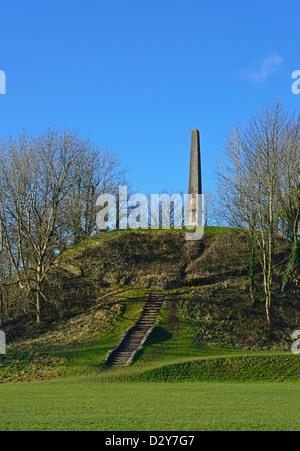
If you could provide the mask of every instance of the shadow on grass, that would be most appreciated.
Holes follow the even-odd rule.
[[[161,327],[156,327],[152,334],[151,334],[149,338],[145,344],[145,347],[157,344],[160,344],[169,340],[172,338],[172,334],[165,329]]]
[[[158,345],[163,343],[169,340],[173,337],[171,333],[170,333],[165,329],[161,327],[156,327],[152,334],[150,336],[147,340],[144,346],[136,355],[133,361],[133,364],[143,356],[147,348],[153,345]]]

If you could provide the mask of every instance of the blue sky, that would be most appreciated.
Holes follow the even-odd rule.
[[[187,190],[188,180],[190,139],[191,130],[196,127],[201,133],[204,187],[215,190],[214,171],[217,157],[222,151],[228,129],[241,120],[245,121],[264,105],[280,99],[289,107],[299,112],[300,96],[292,95],[292,72],[300,69],[299,36],[299,3],[295,1],[263,0],[174,1],[165,0],[139,1],[65,0],[61,1],[11,0],[1,4],[0,50],[0,70],[5,71],[7,79],[7,95],[0,95],[0,136],[17,133],[24,128],[35,134],[50,126],[78,128],[82,135],[90,135],[93,140],[119,153],[123,163],[130,168],[129,177],[136,191],[157,193],[163,188],[175,191]]]

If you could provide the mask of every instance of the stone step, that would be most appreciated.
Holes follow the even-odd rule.
[[[148,298],[147,304],[141,314],[141,316],[134,327],[130,330],[119,347],[113,352],[108,360],[107,365],[111,368],[115,368],[126,365],[129,359],[132,355],[140,346],[148,331],[155,325],[163,304],[163,299],[161,293],[151,293]]]

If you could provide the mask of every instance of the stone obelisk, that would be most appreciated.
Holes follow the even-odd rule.
[[[189,188],[189,194],[202,194],[202,186],[201,167],[201,163],[200,140],[200,135],[198,130],[194,129],[192,132],[191,153],[190,160],[190,165]]]
[[[199,203],[202,192],[201,160],[200,141],[200,135],[198,130],[194,129],[192,132],[191,153],[190,158],[189,192],[189,200],[187,220],[187,225],[200,225],[201,218],[200,205]]]

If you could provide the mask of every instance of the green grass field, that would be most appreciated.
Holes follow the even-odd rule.
[[[35,383],[9,384],[0,386],[0,430],[5,431],[35,430],[102,431],[185,431],[220,430],[240,431],[244,430],[267,431],[293,431],[300,429],[300,420],[297,414],[300,395],[300,383],[273,384],[267,383],[234,384],[222,383],[100,383],[97,379],[87,378],[63,379]]]

